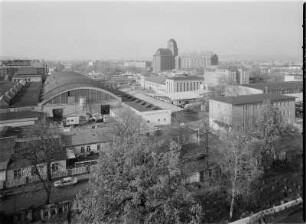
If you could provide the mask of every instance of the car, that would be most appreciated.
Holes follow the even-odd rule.
[[[56,181],[53,183],[54,187],[63,187],[77,184],[78,180],[76,177],[66,177],[60,180]]]

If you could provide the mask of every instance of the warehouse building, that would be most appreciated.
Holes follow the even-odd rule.
[[[209,100],[209,122],[211,127],[215,129],[222,127],[229,128],[230,126],[239,128],[244,131],[250,130],[254,127],[256,119],[263,105],[264,101],[269,100],[271,101],[273,105],[278,107],[282,114],[286,122],[292,124],[295,122],[295,98],[291,96],[280,95],[272,94],[254,94],[252,95],[242,95],[234,97],[223,97],[213,98]]]

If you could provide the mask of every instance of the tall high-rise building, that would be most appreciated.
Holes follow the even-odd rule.
[[[153,56],[153,61],[152,65],[153,67],[153,71],[156,72],[167,70],[171,70],[175,68],[175,58],[178,54],[178,50],[176,42],[174,39],[170,39],[167,44],[167,48],[159,48]]]

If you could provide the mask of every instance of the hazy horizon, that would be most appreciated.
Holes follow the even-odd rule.
[[[135,59],[150,60],[157,49],[166,47],[167,41],[172,38],[176,40],[180,52],[189,51],[212,51],[221,56],[226,55],[286,56],[302,58],[302,44],[303,2],[0,2],[1,11],[0,22],[0,56],[38,58],[43,58],[49,60],[71,60],[94,59]]]

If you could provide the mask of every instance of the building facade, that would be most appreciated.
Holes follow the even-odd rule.
[[[295,98],[289,96],[270,94],[255,94],[251,95],[245,95],[233,97],[226,97],[210,99],[209,102],[209,122],[211,127],[218,130],[218,126],[229,127],[236,127],[243,131],[250,130],[255,126],[257,118],[266,100],[270,100],[274,106],[278,107],[282,114],[284,119],[288,123],[293,124],[295,121]]]
[[[153,62],[152,64],[153,68],[153,72],[158,72],[167,70],[171,70],[175,68],[175,58],[178,54],[178,50],[176,42],[174,39],[170,39],[167,44],[167,48],[159,48],[153,56]]]
[[[218,65],[218,57],[217,55],[212,53],[213,52],[206,52],[202,53],[184,54],[183,54],[176,57],[175,60],[175,68],[178,69],[197,69],[206,68],[212,65]]]
[[[201,86],[203,86],[203,78],[195,76],[182,76],[180,77],[171,77],[166,79],[166,93],[181,92],[196,91],[200,90]]]
[[[149,63],[145,61],[127,61],[129,62],[124,62],[124,66],[127,67],[132,67],[143,68],[147,68],[149,65]]]
[[[204,69],[204,84],[208,85],[209,86],[213,86],[229,84],[248,84],[249,82],[249,77],[248,73],[246,73],[244,69],[228,68],[206,68],[208,69]]]

